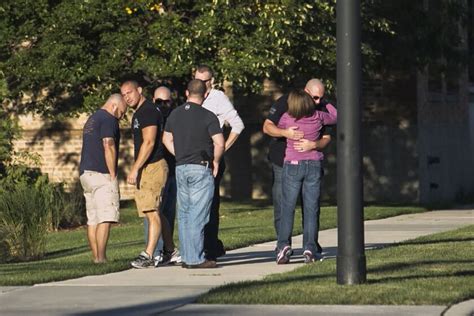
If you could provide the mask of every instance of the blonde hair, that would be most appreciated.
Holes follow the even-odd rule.
[[[314,112],[315,108],[314,107],[314,103],[311,97],[303,90],[294,90],[290,92],[288,99],[288,114],[297,120],[307,116],[311,116]]]

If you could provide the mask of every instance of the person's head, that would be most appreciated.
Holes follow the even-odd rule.
[[[123,82],[120,87],[122,96],[130,107],[135,108],[138,106],[143,97],[142,94],[142,87],[140,87],[137,81],[132,80],[128,80],[128,81]]]
[[[294,90],[290,92],[288,99],[288,114],[297,120],[311,115],[314,113],[314,104],[312,99],[310,95],[306,91],[302,90]]]
[[[188,101],[194,102],[199,104],[203,103],[202,102],[205,98],[207,94],[207,91],[206,86],[204,82],[198,79],[193,79],[188,83],[187,87],[186,94]]]
[[[318,79],[312,79],[307,82],[307,83],[305,87],[305,91],[311,96],[315,104],[319,104],[324,95],[325,91],[325,87],[323,83]]]
[[[154,90],[153,103],[163,105],[167,107],[171,107],[172,103],[171,94],[171,90],[164,86],[161,86]]]
[[[205,65],[199,65],[196,69],[195,73],[194,74],[194,79],[196,79],[200,80],[204,83],[205,83],[207,91],[210,91],[212,87],[213,83],[213,72],[211,68],[209,66]]]
[[[121,94],[117,93],[115,93],[110,96],[105,103],[104,107],[107,111],[118,119],[122,119],[127,109],[127,104]]]

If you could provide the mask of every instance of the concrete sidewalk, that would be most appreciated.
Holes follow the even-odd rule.
[[[447,306],[316,306],[202,305],[190,304],[200,295],[217,286],[232,282],[260,279],[269,274],[290,271],[304,264],[301,251],[297,251],[290,265],[276,265],[274,257],[275,241],[231,251],[220,260],[218,269],[202,270],[193,270],[183,269],[179,266],[167,266],[156,269],[130,270],[105,275],[88,277],[27,287],[8,287],[0,288],[0,315],[146,315],[162,313],[173,315],[261,315],[305,314],[320,315],[440,315]],[[372,248],[421,236],[454,229],[474,223],[474,210],[451,210],[399,216],[385,219],[365,222],[365,239],[367,248]],[[326,258],[334,258],[336,254],[337,240],[337,229],[320,231],[320,241],[324,248]],[[294,238],[293,245],[301,246],[301,235]],[[462,310],[474,309],[473,304],[468,302]]]

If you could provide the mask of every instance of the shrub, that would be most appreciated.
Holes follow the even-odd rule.
[[[62,184],[56,184],[50,183],[47,176],[41,173],[39,169],[31,168],[23,164],[9,165],[0,176],[0,261],[17,260],[23,261],[39,258],[43,255],[47,231],[78,226],[85,223],[85,203],[78,184],[74,185],[71,192],[66,192]]]
[[[10,192],[3,190],[0,191],[0,236],[2,236],[1,244],[5,247],[6,256],[4,260],[16,260],[23,261],[41,258],[44,253],[46,240],[46,236],[48,229],[49,214],[47,198],[35,187],[24,183],[20,183]]]

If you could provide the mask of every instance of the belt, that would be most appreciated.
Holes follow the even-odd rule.
[[[201,161],[197,164],[207,167],[205,168],[211,168],[211,165],[209,161]]]

